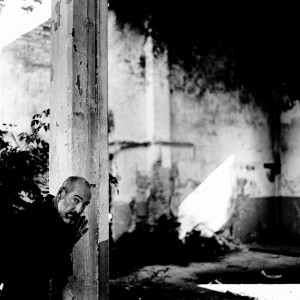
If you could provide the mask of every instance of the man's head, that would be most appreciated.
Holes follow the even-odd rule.
[[[90,203],[91,193],[90,185],[83,177],[72,176],[67,178],[64,182],[62,186],[59,190],[55,198],[55,205],[60,215],[64,222],[71,225],[71,224],[75,223],[78,218],[82,213],[87,205]]]

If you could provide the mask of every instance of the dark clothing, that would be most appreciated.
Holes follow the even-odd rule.
[[[3,234],[4,239],[1,238],[0,263],[1,261],[0,278],[0,282],[4,282],[3,294],[0,299],[37,299],[41,300],[48,299],[49,285],[49,280],[55,276],[64,274],[66,277],[72,273],[71,252],[73,246],[72,239],[73,235],[70,227],[62,220],[53,204],[53,196],[48,195],[43,202],[36,202],[32,204],[28,210],[6,220],[4,225],[5,231]]]

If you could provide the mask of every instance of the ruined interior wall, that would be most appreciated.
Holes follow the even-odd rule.
[[[122,32],[117,28],[114,15],[110,13],[109,26],[109,104],[114,120],[114,128],[110,136],[111,151],[114,155],[112,163],[112,173],[119,178],[119,193],[112,196],[113,232],[114,239],[120,237],[124,232],[134,230],[138,220],[146,219],[151,222],[170,209],[177,216],[180,204],[189,195],[230,156],[234,155],[234,178],[231,189],[232,194],[229,200],[228,223],[232,228],[233,233],[245,241],[257,240],[268,235],[268,227],[272,223],[270,209],[275,193],[275,186],[268,176],[269,169],[264,168],[264,163],[273,163],[271,134],[267,113],[250,97],[249,103],[242,103],[239,97],[239,92],[206,92],[202,94],[199,88],[185,81],[188,76],[179,68],[172,69],[166,76],[170,79],[170,91],[169,98],[171,118],[171,139],[164,144],[152,146],[146,124],[150,114],[147,110],[147,84],[146,67],[147,59],[145,51],[146,38],[127,28]],[[161,109],[166,101],[157,92],[164,84],[164,78],[157,78],[160,82],[156,83],[156,97],[161,97]],[[170,151],[170,164],[161,156]],[[162,57],[158,56],[156,60],[156,67],[162,63]],[[211,189],[219,188],[217,182]],[[218,210],[218,200],[213,208]]]
[[[123,32],[117,29],[115,15],[110,12],[108,23],[108,33],[109,39],[108,50],[109,96],[109,107],[113,113],[114,123],[114,130],[110,136],[110,142],[121,141],[127,141],[144,142],[146,139],[146,134],[144,121],[145,119],[144,101],[145,95],[145,56],[143,46],[146,38],[126,27]]]
[[[270,221],[267,202],[269,198],[275,196],[274,184],[268,179],[268,171],[264,167],[264,163],[273,162],[271,138],[267,115],[262,109],[253,102],[242,104],[238,92],[206,92],[202,95],[198,89],[188,86],[190,88],[181,88],[173,84],[173,91],[171,95],[172,127],[172,140],[185,142],[194,144],[194,156],[187,155],[187,150],[172,149],[172,160],[178,171],[178,176],[175,199],[177,206],[199,185],[210,175],[227,159],[232,155],[234,159],[234,168],[231,192],[231,196],[228,214],[228,221],[235,236],[239,237],[244,241],[257,240],[264,235]],[[215,204],[210,214],[217,214],[217,210],[222,208],[222,201],[229,201],[221,197]],[[211,190],[222,188],[221,182],[211,181],[210,185]],[[177,79],[185,75],[180,73],[176,77]],[[203,201],[200,194],[198,201]],[[205,201],[211,201],[204,196]]]
[[[235,208],[231,220],[235,234],[245,240],[262,238],[269,233],[267,229],[272,222],[275,191],[274,183],[269,181],[268,172],[262,165],[273,162],[269,125],[266,113],[252,101],[248,103],[241,103],[238,92],[207,92],[202,94],[198,87],[186,81],[187,75],[180,69],[172,70],[170,76],[166,73],[156,85],[158,98],[160,86],[165,85],[166,78],[170,78],[170,90],[169,99],[171,114],[171,138],[165,144],[150,146],[147,104],[147,91],[145,37],[127,27],[122,31],[117,27],[114,13],[109,12],[108,41],[109,107],[113,124],[110,136],[110,151],[113,156],[111,171],[119,180],[119,195],[115,191],[112,198],[113,232],[115,238],[119,237],[122,233],[135,228],[137,218],[141,220],[148,218],[150,222],[166,211],[169,204],[172,211],[176,216],[180,204],[188,196],[221,164],[231,155],[234,155],[235,178],[232,187],[231,207]],[[49,24],[45,23],[2,50],[0,74],[0,123],[17,123],[21,131],[27,129],[32,115],[49,107],[50,44]],[[298,171],[294,166],[299,159],[297,153],[299,107],[282,116],[282,156],[281,195],[287,197],[298,197]],[[284,217],[286,230],[293,232],[292,237],[297,235],[298,223],[289,222],[297,210],[298,202],[288,199],[280,212]],[[158,57],[156,66],[167,63]],[[162,105],[154,108],[161,113]],[[163,123],[157,122],[158,126],[165,128]],[[168,158],[162,158],[167,153]],[[176,77],[176,82],[171,81]]]
[[[300,105],[297,100],[296,105],[281,114],[281,146],[280,150],[281,154],[281,173],[279,178],[280,188],[280,214],[281,224],[279,235],[288,243],[300,243],[300,236],[299,232],[300,224],[300,157]]]
[[[137,172],[146,168],[146,159],[145,148],[141,145],[147,141],[145,105],[145,60],[144,47],[145,37],[127,28],[121,31],[117,28],[115,15],[110,12],[108,20],[108,69],[109,79],[108,84],[109,108],[113,125],[109,136],[110,152],[113,157],[111,168],[112,174],[117,177],[119,184],[118,188],[119,194],[114,193],[112,198],[111,211],[113,218],[112,229],[114,238],[117,238],[129,229],[132,222],[132,214],[129,203],[136,198],[137,192]]]
[[[24,131],[30,129],[30,121],[33,115],[40,112],[45,109],[49,108],[50,102],[50,98],[49,94],[50,90],[50,22],[46,22],[30,32],[22,36],[9,45],[1,49],[0,58],[0,123],[6,123],[18,125],[17,131]]]
[[[111,133],[109,138],[111,146],[111,153],[115,154],[112,166],[112,173],[118,177],[120,194],[115,197],[113,212],[117,221],[115,232],[120,234],[128,229],[127,220],[131,218],[131,213],[126,213],[129,209],[129,203],[136,197],[137,191],[136,178],[137,170],[143,171],[146,167],[146,156],[144,147],[118,151],[123,144],[142,143],[147,140],[146,125],[144,121],[146,117],[145,104],[145,60],[144,47],[145,37],[138,34],[127,28],[122,32],[117,29],[115,15],[110,11],[108,23],[109,49],[108,53],[109,93],[109,107],[113,124]],[[30,32],[22,36],[1,50],[0,61],[0,123],[17,124],[16,133],[24,131],[30,131],[30,122],[33,115],[50,107],[50,22],[46,22]]]

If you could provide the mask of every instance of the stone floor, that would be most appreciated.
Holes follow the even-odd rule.
[[[187,266],[167,265],[166,266],[158,265],[146,266],[133,273],[110,281],[110,289],[111,299],[122,299],[120,297],[127,299],[138,299],[142,300],[151,299],[237,299],[255,299],[243,296],[239,296],[233,293],[226,293],[213,291],[207,288],[199,287],[199,285],[212,284],[276,284],[296,284],[300,283],[300,248],[295,248],[283,249],[277,246],[264,249],[261,247],[249,247],[240,252],[235,252],[228,254],[214,262],[195,262],[191,263]]]

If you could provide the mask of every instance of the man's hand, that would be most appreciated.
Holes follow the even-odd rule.
[[[72,240],[74,246],[80,239],[88,230],[87,226],[88,222],[88,220],[84,217],[86,216],[80,216],[75,222],[72,226],[73,235]]]

